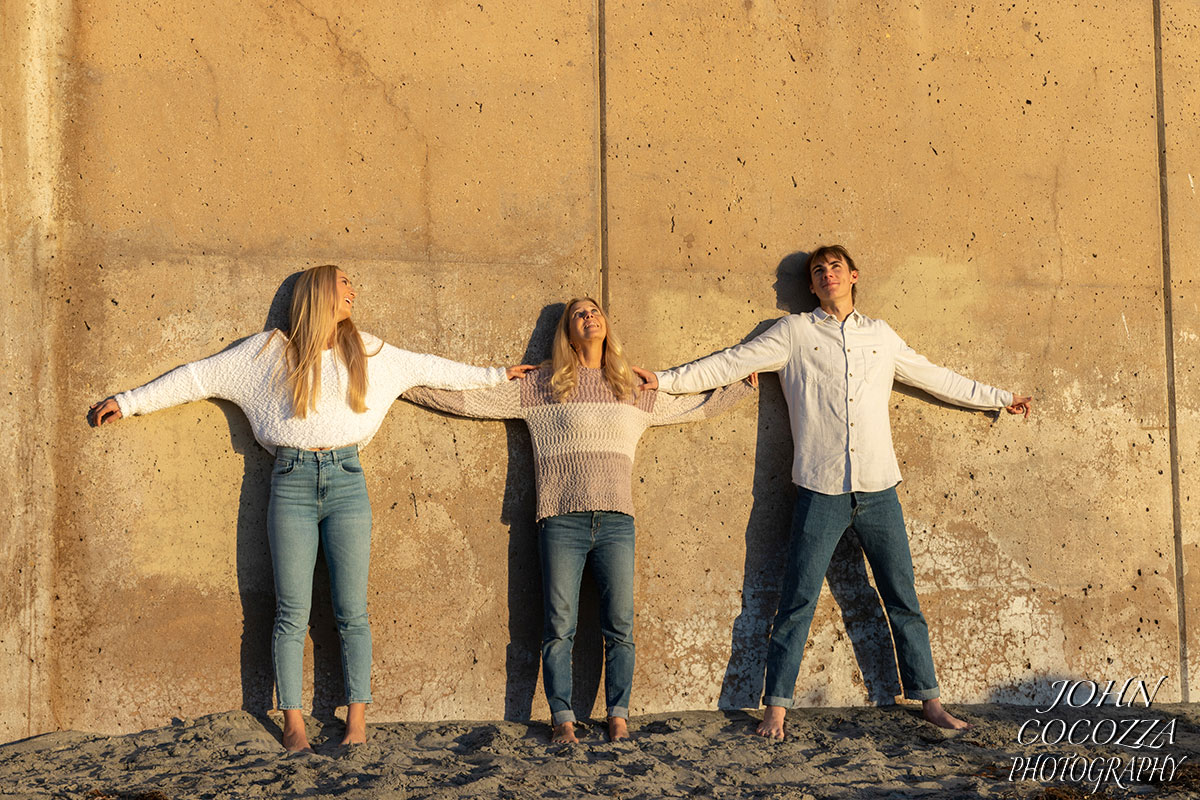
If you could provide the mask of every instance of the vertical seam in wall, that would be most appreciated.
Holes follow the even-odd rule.
[[[597,16],[597,73],[598,96],[598,140],[599,198],[600,258],[600,284],[601,304],[607,313],[611,313],[609,281],[607,169],[607,146],[606,113],[607,100],[606,71],[605,0],[597,0],[596,12]]]
[[[1188,653],[1185,588],[1184,584],[1181,498],[1176,399],[1174,339],[1168,193],[1167,153],[1162,50],[1161,0],[1153,0],[1157,136],[1160,201],[1160,213],[1164,316],[1168,435],[1172,499],[1172,517],[1175,559],[1175,574],[1180,666],[1180,692],[1182,702],[1189,702]]]

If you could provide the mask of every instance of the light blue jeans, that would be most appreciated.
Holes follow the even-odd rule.
[[[891,626],[905,696],[910,699],[926,700],[939,697],[927,627],[916,596],[914,572],[901,507],[894,487],[883,491],[825,495],[797,486],[797,497],[779,607],[774,620],[768,650],[763,703],[792,708],[794,688],[817,600],[836,545],[848,528],[853,527],[858,535]]]
[[[544,598],[544,625],[542,651],[544,685],[554,724],[576,720],[572,707],[572,656],[577,623],[580,585],[585,565],[590,562],[600,595],[600,625],[605,644],[605,687],[608,716],[627,718],[635,659],[633,637],[634,519],[625,513],[596,511],[571,513],[549,517],[541,520],[539,540]]]
[[[372,519],[364,476],[355,445],[334,450],[316,452],[283,447],[277,448],[268,511],[268,530],[277,603],[272,645],[279,709],[301,709],[303,647],[311,611],[313,577],[319,545],[323,546],[329,573],[333,608],[340,638],[347,703],[371,703],[370,678],[372,647],[367,612],[367,587]]]

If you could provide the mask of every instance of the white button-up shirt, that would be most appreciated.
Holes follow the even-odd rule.
[[[793,483],[821,494],[887,490],[902,479],[892,444],[888,403],[894,380],[919,388],[944,401],[971,409],[996,409],[1013,404],[1012,393],[974,381],[934,364],[905,344],[886,322],[852,312],[842,324],[819,308],[812,312],[786,316],[754,340],[673,369],[657,373],[660,391],[681,394],[703,391],[735,382],[754,372],[778,372],[788,406],[794,447]]]

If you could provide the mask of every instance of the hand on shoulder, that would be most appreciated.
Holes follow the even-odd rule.
[[[659,383],[655,373],[636,366],[631,366],[632,371],[642,380],[642,384],[640,388],[644,390],[657,390],[659,387]]]
[[[528,373],[537,369],[538,367],[534,365],[522,364],[511,366],[506,368],[506,376],[508,380],[512,380],[522,378]]]

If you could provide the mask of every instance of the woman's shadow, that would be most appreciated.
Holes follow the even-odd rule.
[[[795,488],[791,481],[793,447],[786,404],[777,379],[761,381],[751,510],[746,531],[742,606],[731,631],[731,652],[718,702],[720,709],[757,708],[763,695],[765,662],[771,622],[776,610],[789,541]],[[844,533],[833,555],[826,579],[851,643],[869,702],[889,705],[900,691],[894,651],[882,604],[867,576],[862,547],[853,528]],[[778,308],[788,314],[810,312],[818,305],[809,288],[806,251],[788,255],[778,264],[774,286]],[[743,341],[754,338],[777,321],[772,319],[761,322]],[[823,705],[827,693],[818,686],[806,695]]]
[[[532,703],[539,675],[543,601],[536,515],[536,491],[532,445],[526,424],[521,420],[504,420],[508,458],[500,521],[509,526],[508,569],[508,640],[505,663],[506,685],[504,719],[512,721],[526,721],[532,718]],[[521,363],[538,365],[549,356],[555,328],[565,308],[563,303],[546,305],[541,311],[521,359]],[[585,619],[581,608],[580,618]]]

